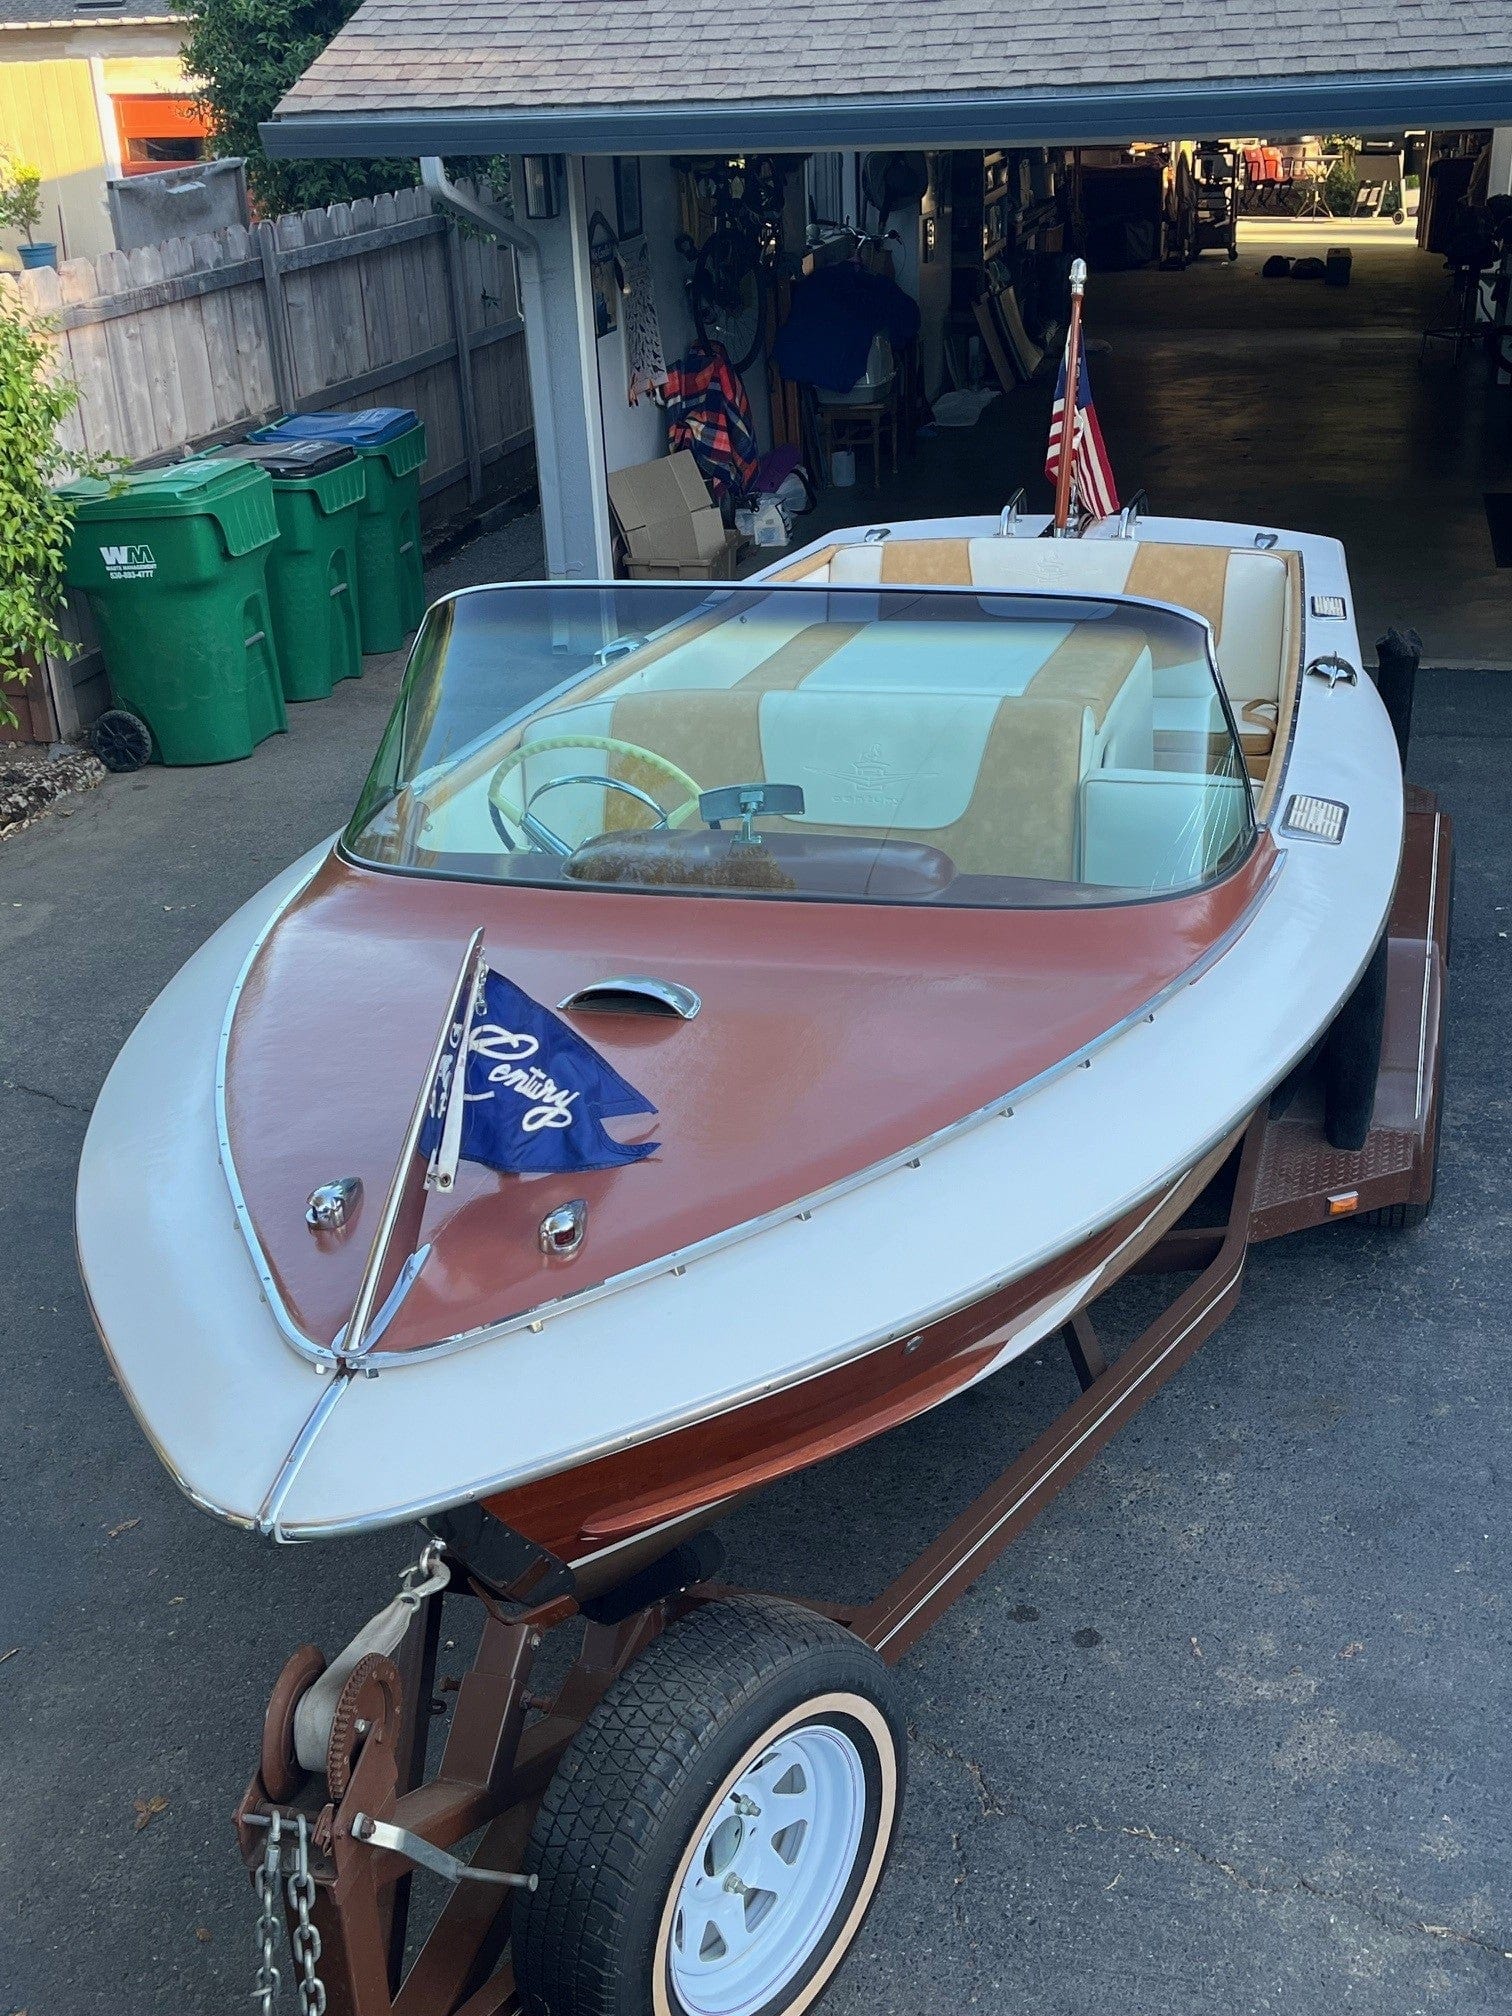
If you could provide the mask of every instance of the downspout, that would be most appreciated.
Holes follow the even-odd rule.
[[[544,396],[552,381],[546,351],[547,331],[541,249],[537,239],[514,222],[498,206],[462,191],[448,176],[440,157],[422,157],[420,162],[422,185],[444,208],[513,249],[518,267],[534,417],[534,444],[548,572],[557,575],[568,548],[563,508],[564,497],[554,429],[543,425],[534,401]]]

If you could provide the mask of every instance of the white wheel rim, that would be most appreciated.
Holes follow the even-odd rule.
[[[707,1816],[679,1888],[672,1920],[669,1960],[673,1985],[689,2016],[753,2016],[793,1981],[813,1954],[845,1893],[860,1851],[866,1816],[866,1781],[860,1752],[850,1738],[832,1725],[815,1723],[789,1731],[761,1752]]]

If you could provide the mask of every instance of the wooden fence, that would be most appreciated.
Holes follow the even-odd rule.
[[[66,446],[141,464],[238,435],[273,413],[382,405],[413,406],[427,426],[429,454],[421,491],[428,498],[464,482],[474,501],[484,493],[487,467],[528,444],[531,430],[525,349],[512,256],[495,242],[464,232],[418,188],[269,221],[29,272],[15,282],[24,301],[54,321],[62,362],[79,387],[80,400],[64,431]],[[49,667],[57,732],[71,734],[105,703],[99,656],[88,649],[66,667]]]

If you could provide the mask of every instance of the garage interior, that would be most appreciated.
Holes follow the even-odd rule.
[[[742,374],[758,449],[795,447],[818,492],[813,511],[790,518],[793,545],[846,525],[999,511],[1022,483],[1026,513],[1049,509],[1044,453],[1072,255],[1088,256],[1087,328],[1098,415],[1124,500],[1144,490],[1152,514],[1220,517],[1327,533],[1345,541],[1367,639],[1394,623],[1419,629],[1429,666],[1491,667],[1507,663],[1508,590],[1492,532],[1500,498],[1512,491],[1512,395],[1500,364],[1511,266],[1497,233],[1506,209],[1486,195],[1512,171],[1512,149],[1489,130],[1401,133],[1355,143],[1343,196],[1315,177],[1267,185],[1258,162],[1317,160],[1321,141],[1168,143],[1100,150],[1015,149],[894,157],[850,153],[786,158],[788,185],[759,353]],[[889,280],[919,308],[919,337],[872,360],[851,406],[785,376],[782,323],[804,274],[842,260]],[[715,162],[646,161],[636,165],[643,189],[670,175],[684,251],[714,228],[729,179],[770,173],[753,158]],[[646,441],[647,412],[619,427],[624,359],[611,330],[596,338],[609,475]],[[868,194],[905,157],[924,193],[884,217]],[[671,335],[695,285],[685,256],[670,274],[652,249],[659,296],[683,294],[661,318]],[[1194,160],[1203,197],[1202,238],[1183,234],[1175,197]],[[942,394],[992,395],[971,425],[937,424]],[[745,541],[733,565],[746,574],[778,554]],[[724,485],[725,517],[735,522],[735,478]],[[1474,201],[1463,200],[1480,161]],[[1023,348],[1007,342],[1015,318]]]
[[[474,213],[471,222],[524,234],[528,335],[534,247],[545,247],[531,358],[549,572],[558,576],[744,576],[837,527],[1000,511],[1021,486],[1026,515],[1052,503],[1042,468],[1074,257],[1087,259],[1088,368],[1120,496],[1154,515],[1231,519],[1335,536],[1346,544],[1367,643],[1393,623],[1418,629],[1428,667],[1505,667],[1512,504],[1512,127],[1401,128],[1371,136],[1140,142],[1109,146],[753,154],[513,157],[514,224]],[[685,450],[679,482],[657,464]]]
[[[1508,663],[1509,575],[1498,567],[1487,500],[1512,489],[1512,390],[1498,380],[1488,322],[1461,348],[1423,333],[1457,326],[1456,272],[1442,251],[1420,244],[1414,214],[1400,227],[1387,217],[1301,218],[1241,214],[1234,262],[1211,250],[1176,272],[1152,265],[1090,275],[1086,311],[1097,412],[1123,498],[1143,488],[1155,515],[1208,516],[1327,533],[1345,542],[1366,642],[1393,622],[1419,628],[1429,666],[1500,667]],[[859,455],[854,489],[822,489],[814,514],[795,521],[795,540],[848,524],[960,513],[996,514],[1021,482],[1029,511],[1048,510],[1051,494],[1042,472],[1054,377],[1054,359],[1032,380],[994,398],[971,428],[928,428],[902,443],[898,473],[874,482],[871,456]],[[1353,254],[1348,288],[1287,276],[1261,277],[1268,261],[1316,256],[1342,245]]]

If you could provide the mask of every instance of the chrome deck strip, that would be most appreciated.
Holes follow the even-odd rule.
[[[355,1374],[343,1372],[333,1376],[323,1390],[277,1471],[254,1521],[254,1530],[281,1542],[287,1539],[279,1527],[279,1512],[315,1439],[340,1400]]]

